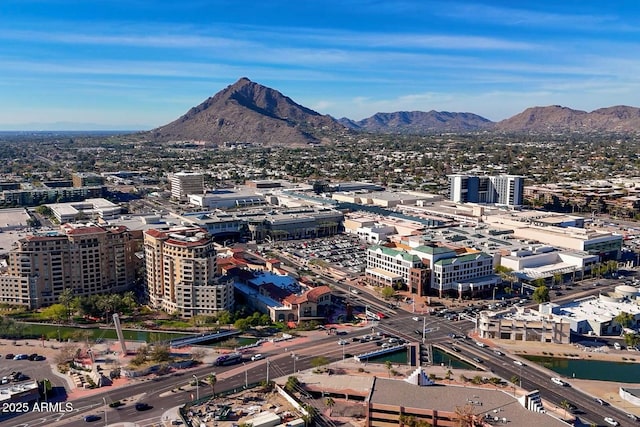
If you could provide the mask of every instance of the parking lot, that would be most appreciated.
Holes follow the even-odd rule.
[[[46,360],[42,361],[20,360],[6,359],[6,354],[2,354],[0,361],[0,384],[6,384],[11,382],[11,373],[18,372],[22,373],[24,377],[18,379],[22,381],[29,380],[41,380],[45,378],[49,378],[52,379],[52,372],[49,364],[50,362]]]
[[[316,259],[331,264],[332,267],[336,267],[354,274],[358,274],[364,271],[366,266],[367,244],[356,237],[346,236],[335,236],[329,238],[290,242],[278,242],[276,248],[297,258],[306,261]]]

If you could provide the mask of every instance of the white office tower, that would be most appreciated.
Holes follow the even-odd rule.
[[[193,172],[179,172],[172,175],[170,179],[171,187],[171,195],[174,200],[187,201],[189,194],[197,194],[201,195],[204,194],[204,178],[201,173]]]

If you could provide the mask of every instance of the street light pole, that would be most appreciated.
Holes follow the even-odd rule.
[[[107,398],[103,397],[104,408],[105,422],[105,427],[108,425],[107,418],[107,408],[106,399]]]
[[[248,388],[248,372],[246,368],[246,363],[243,362],[243,366],[245,366],[245,389]]]
[[[199,381],[196,375],[194,373],[192,376],[196,382],[196,400],[199,400]]]

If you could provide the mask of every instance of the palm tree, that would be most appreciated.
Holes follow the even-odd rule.
[[[445,379],[450,381],[452,377],[453,373],[451,370],[447,370],[447,372],[445,374]]]
[[[565,410],[565,418],[569,417],[568,416],[568,410],[570,407],[571,406],[568,400],[565,399],[560,402],[560,406]]]
[[[331,417],[332,409],[335,405],[335,402],[333,398],[331,397],[327,397],[325,400],[325,407],[326,405],[329,409],[329,417]]]
[[[391,373],[392,367],[393,366],[391,361],[387,360],[386,362],[385,360],[385,366],[388,372],[389,377],[391,377]]]
[[[456,405],[455,409],[456,417],[458,427],[473,427],[476,425],[475,420],[476,422],[475,408],[471,404],[467,404],[461,407]]]
[[[213,373],[212,373],[208,375],[206,379],[207,383],[210,385],[212,392],[212,398],[215,397],[215,385],[217,381],[217,378],[215,374]]]

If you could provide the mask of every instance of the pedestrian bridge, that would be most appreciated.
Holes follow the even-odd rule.
[[[391,353],[406,348],[408,344],[399,344],[394,346],[388,347],[362,354],[353,356],[357,362],[366,362],[370,358],[376,357],[380,355]]]
[[[190,336],[171,340],[169,344],[171,348],[179,348],[208,341],[214,341],[240,334],[240,331],[226,330],[227,331],[222,331],[211,333],[202,334],[194,336]]]

